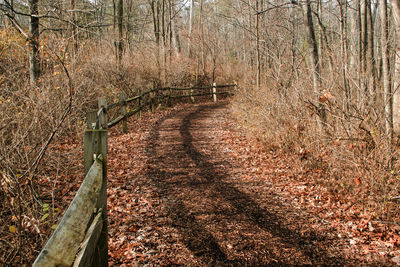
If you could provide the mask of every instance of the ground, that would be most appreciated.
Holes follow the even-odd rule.
[[[111,130],[109,141],[108,172],[109,188],[109,265],[149,265],[230,266],[283,265],[389,265],[398,262],[398,229],[369,219],[357,210],[357,206],[339,200],[329,194],[327,189],[314,183],[309,169],[302,166],[302,156],[267,147],[247,136],[246,131],[238,125],[230,115],[229,102],[186,104],[148,114],[137,120],[130,119],[128,134],[123,134],[117,129]]]

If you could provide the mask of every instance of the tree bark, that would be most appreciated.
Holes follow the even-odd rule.
[[[367,5],[368,7],[368,0],[362,0],[361,3],[360,19],[361,25],[361,79],[361,88],[363,92],[364,95],[368,93],[367,76],[367,62],[368,40],[368,11]]]
[[[260,14],[257,14],[256,17],[256,86],[258,90],[260,87],[261,65],[260,50],[260,36],[259,23],[260,25],[259,18]],[[256,12],[259,12],[259,0],[256,0]]]
[[[118,65],[120,66],[121,64],[124,46],[123,39],[123,11],[124,9],[123,4],[123,0],[119,0],[118,3],[118,50]]]
[[[348,57],[347,50],[348,52],[347,41],[347,1],[339,0],[340,16],[340,20],[341,42],[341,50],[342,64],[341,64],[343,79],[344,102],[344,110],[349,111],[351,102],[351,95],[350,88],[348,85],[347,77],[348,69]]]
[[[161,49],[160,47],[161,43],[160,32],[161,34],[160,25],[160,5],[159,0],[152,0],[151,5],[153,20],[154,32],[157,49],[157,53],[156,57],[157,63],[158,77],[157,86],[158,86],[161,80],[161,59],[160,61],[161,55]]]
[[[307,40],[309,48],[309,54],[311,63],[313,82],[314,93],[317,95],[320,93],[321,85],[320,69],[319,56],[315,32],[314,27],[310,0],[307,0],[304,5],[305,17],[305,21],[307,29]]]
[[[394,72],[393,87],[393,125],[394,131],[397,135],[400,131],[400,0],[390,0],[393,8],[393,13],[395,21],[396,29],[396,45],[395,62],[394,66],[395,68]]]
[[[363,34],[362,23],[361,2],[361,0],[356,0],[356,12],[357,14],[355,23],[357,27],[357,37],[358,57],[358,70],[357,74],[358,82],[358,87],[356,95],[357,97],[357,105],[359,106],[361,103],[362,98],[363,94],[362,86],[363,60],[363,41],[362,43],[363,38],[361,37],[363,37],[362,32]]]
[[[30,71],[30,85],[33,89],[33,87],[37,86],[40,75],[40,64],[39,41],[39,31],[38,4],[38,0],[29,0],[30,13],[31,17],[30,16],[29,39],[29,47],[30,51],[29,55]]]
[[[367,50],[368,56],[367,68],[368,72],[367,73],[369,78],[368,85],[368,90],[370,98],[371,103],[369,104],[373,104],[376,103],[377,99],[376,90],[376,64],[375,60],[374,41],[374,28],[373,17],[371,7],[371,0],[367,1],[367,21],[368,29],[367,33],[368,37],[367,43],[368,41],[368,46]]]
[[[392,144],[393,134],[393,108],[392,93],[391,88],[392,84],[391,82],[389,53],[388,38],[388,30],[387,7],[387,0],[381,0],[381,23],[382,35],[381,39],[382,53],[382,67],[383,75],[384,97],[385,123],[385,128],[390,144]]]
[[[189,40],[188,49],[189,57],[192,57],[192,36],[193,18],[193,7],[194,3],[192,2],[195,0],[190,0],[189,20]]]
[[[311,0],[307,0],[303,6],[305,15],[305,22],[307,30],[307,40],[309,48],[310,64],[311,64],[313,81],[313,90],[316,97],[318,99],[320,94],[322,90],[321,75],[319,57],[317,42],[314,27],[312,13],[311,4]],[[324,104],[320,102],[319,107],[318,113],[320,120],[320,128],[326,131],[326,112]]]
[[[73,46],[73,53],[74,55],[77,53],[78,49],[78,38],[77,33],[78,35],[77,29],[76,22],[77,24],[77,19],[76,12],[74,12],[75,8],[75,0],[70,0],[70,7],[72,11],[71,14],[72,25],[71,26],[71,31]]]

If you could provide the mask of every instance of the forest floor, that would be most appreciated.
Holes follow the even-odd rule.
[[[117,129],[111,131],[109,141],[108,173],[109,187],[109,243],[110,265],[136,265],[245,266],[279,264],[302,265],[306,264],[321,265],[391,265],[399,262],[400,250],[398,236],[399,229],[372,220],[353,204],[344,199],[339,201],[328,193],[328,189],[315,184],[311,176],[323,174],[307,169],[300,155],[276,149],[268,149],[255,140],[246,136],[246,132],[230,117],[229,104],[225,102],[220,103],[186,104],[148,114],[139,120],[130,120],[129,134],[123,134]]]

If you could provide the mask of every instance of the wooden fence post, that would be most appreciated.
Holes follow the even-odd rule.
[[[170,88],[168,91],[167,106],[170,107],[171,107],[172,103],[171,102],[172,91]]]
[[[127,96],[124,92],[122,94],[121,92],[119,99],[120,103],[122,103],[120,110],[122,116],[125,116],[127,112],[127,104],[126,100]],[[127,122],[127,118],[125,117],[122,121],[122,129],[123,133],[127,133],[128,131]]]
[[[149,94],[150,100],[151,112],[153,112],[155,108],[154,107],[154,92],[150,92]]]
[[[97,207],[102,209],[102,213],[103,227],[98,242],[97,249],[99,257],[98,256],[97,263],[95,258],[92,266],[108,266],[108,229],[107,206],[107,165],[108,139],[108,118],[106,109],[107,107],[107,100],[103,97],[98,99],[98,105],[99,109],[103,108],[103,112],[100,113],[99,118],[99,124],[100,126],[99,133],[101,136],[101,144],[99,154],[103,155],[103,179],[102,188],[100,191],[100,195]]]
[[[106,109],[107,105],[105,98],[99,98],[99,110],[102,109],[102,112],[89,112],[87,115],[87,124],[88,128],[84,134],[84,159],[85,177],[94,161],[94,155],[101,155],[103,166],[103,181],[99,199],[96,208],[98,209],[102,209],[102,215],[103,227],[98,242],[96,250],[96,256],[93,260],[92,266],[108,266],[108,243],[107,208],[107,154],[107,144],[108,134],[107,125],[108,121]]]
[[[216,102],[217,102],[217,98],[216,91],[217,93],[216,88],[216,83],[213,83],[213,89],[212,87],[213,95],[213,101]]]
[[[194,90],[195,89],[190,89],[190,99],[191,103],[194,103],[195,101],[194,96],[193,98]],[[191,85],[190,83],[190,87],[193,87],[192,83]]]
[[[86,115],[87,129],[95,129],[96,127],[96,117],[97,112],[95,111],[89,111],[91,112],[87,112]]]
[[[99,119],[99,128],[102,129],[106,129],[108,128],[107,123],[108,123],[107,108],[107,102],[106,98],[102,97],[101,96],[98,100],[98,104],[99,110],[103,108],[103,112],[100,112],[98,119]]]
[[[140,89],[138,92],[139,93],[138,104],[138,108],[139,110],[138,114],[138,118],[141,118],[142,114],[142,108],[141,110],[142,100],[142,93]]]

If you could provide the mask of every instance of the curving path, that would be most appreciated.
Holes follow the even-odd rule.
[[[233,123],[229,120],[227,103],[187,105],[165,112],[161,118],[155,117],[145,123],[135,122],[130,127],[139,130],[126,136],[118,135],[112,138],[110,152],[110,177],[117,190],[109,192],[110,204],[110,264],[143,265],[238,266],[250,266],[278,264],[314,264],[342,265],[353,262],[341,256],[340,249],[336,247],[336,234],[316,232],[310,227],[313,217],[292,206],[289,200],[278,192],[271,181],[257,175],[248,175],[244,160],[239,152],[234,150],[235,142],[246,144],[246,138],[238,132]],[[128,163],[123,171],[118,166],[122,161]]]

